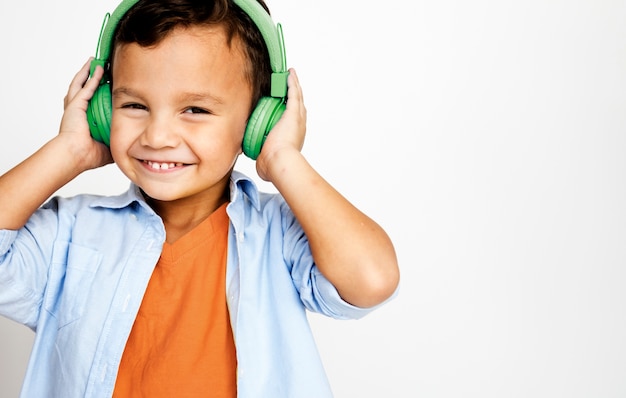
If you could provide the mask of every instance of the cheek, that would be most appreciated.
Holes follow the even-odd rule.
[[[220,165],[218,168],[226,167],[227,168],[232,168],[232,167],[239,156],[242,152],[242,145],[243,131],[240,135],[237,130],[230,130],[230,134],[219,137],[215,137],[209,140],[203,140],[203,144],[193,146],[193,150],[195,155],[215,166]]]
[[[241,151],[241,139],[238,140],[234,137],[225,138],[223,137],[220,139],[207,140],[200,144],[196,143],[195,145],[188,142],[189,146],[199,159],[200,158],[211,159],[211,161],[216,161],[225,162],[232,157],[238,155]]]
[[[110,143],[110,149],[114,162],[118,163],[123,160],[123,156],[127,153],[128,147],[128,143],[124,135],[117,124],[115,123],[115,119],[113,119],[111,124]]]
[[[247,119],[242,119],[241,121],[235,128],[236,133],[232,135],[234,140],[236,144],[240,147],[242,146],[244,134],[247,126],[248,119],[246,118]]]
[[[119,150],[120,146],[112,140],[111,139],[110,146],[110,150],[114,163],[119,164],[117,165],[122,165],[124,162],[123,152]]]
[[[247,120],[239,117],[237,120],[224,125],[222,131],[228,133],[221,134],[217,142],[216,140],[217,145],[221,151],[236,152],[241,152],[244,134],[246,126]]]

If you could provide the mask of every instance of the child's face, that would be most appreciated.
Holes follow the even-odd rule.
[[[229,49],[223,27],[196,26],[185,29],[177,28],[155,47],[143,48],[135,43],[123,45],[116,49],[112,73],[112,99],[111,152],[116,163],[125,175],[153,199],[164,201],[192,198],[199,200],[221,198],[227,186],[231,170],[241,150],[242,138],[249,113],[252,94],[250,86],[245,77],[245,61],[239,40],[234,38]]]

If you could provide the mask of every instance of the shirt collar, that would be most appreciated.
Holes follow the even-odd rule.
[[[230,184],[230,194],[231,202],[235,202],[241,199],[241,195],[244,194],[248,197],[250,201],[256,210],[260,210],[260,202],[258,189],[253,181],[248,177],[242,173],[234,170],[231,175]]]
[[[121,209],[130,206],[134,203],[136,203],[150,212],[154,212],[147,203],[139,187],[131,182],[129,189],[120,195],[110,196],[101,196],[96,198],[90,205],[90,207],[95,208],[99,207],[115,209]]]
[[[147,203],[141,191],[137,185],[131,183],[130,188],[125,192],[119,195],[113,196],[103,196],[96,199],[91,203],[91,207],[101,207],[115,209],[120,209],[131,205],[136,202],[150,212],[154,212]],[[254,207],[258,210],[260,209],[260,202],[258,189],[253,181],[248,177],[242,173],[237,171],[233,171],[230,178],[230,192],[231,202],[235,202],[242,199],[242,195],[247,196]]]

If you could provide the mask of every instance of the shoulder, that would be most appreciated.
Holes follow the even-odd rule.
[[[247,214],[248,216],[252,214],[265,218],[285,217],[289,218],[292,214],[291,210],[282,196],[278,193],[272,193],[260,191],[254,181],[242,173],[233,170],[231,178],[230,195],[231,199],[231,203],[229,207],[229,214]]]
[[[111,196],[88,194],[81,194],[69,197],[54,196],[32,215],[27,224],[26,228],[65,228],[73,226],[78,222],[95,225],[103,223],[115,222],[119,216],[129,213],[139,213],[142,208],[147,212],[151,211],[136,188],[132,185],[129,190],[119,195]]]
[[[134,202],[147,206],[137,186],[131,185],[129,189],[124,192],[117,195],[111,195],[81,194],[69,197],[56,196],[51,198],[48,202],[43,205],[41,209],[46,210],[51,210],[61,212],[78,213],[85,210],[92,209],[123,209],[130,206],[131,208]]]

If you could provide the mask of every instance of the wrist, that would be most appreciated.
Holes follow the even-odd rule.
[[[72,136],[71,134],[60,134],[51,139],[47,144],[63,165],[62,167],[67,170],[71,171],[77,175],[92,168],[90,157],[90,151],[81,144],[82,140]]]
[[[274,184],[285,178],[286,174],[298,169],[298,165],[307,162],[301,152],[293,148],[287,147],[264,155],[262,159],[257,160],[257,168],[258,168],[262,178]]]

